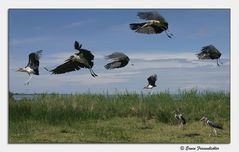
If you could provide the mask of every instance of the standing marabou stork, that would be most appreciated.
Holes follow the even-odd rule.
[[[216,137],[217,135],[217,130],[215,129],[223,129],[222,125],[220,125],[216,123],[211,121],[206,117],[205,116],[201,118],[200,121],[202,121],[206,124],[212,128],[215,135]],[[208,135],[211,136],[211,133]]]
[[[196,54],[199,60],[208,59],[213,59],[211,60],[217,59],[217,64],[219,67],[221,63],[221,65],[223,64],[220,60],[221,54],[218,49],[214,46],[213,45],[210,45],[202,47],[201,52],[197,54]]]
[[[111,54],[106,56],[105,59],[110,60],[111,60],[113,61],[109,63],[104,66],[106,69],[110,69],[121,68],[125,66],[129,63],[130,60],[128,56],[121,52],[115,52]]]
[[[91,51],[84,49],[80,48],[83,46],[79,44],[76,40],[74,44],[75,49],[79,51],[80,52],[75,53],[66,60],[64,61],[66,62],[56,67],[55,69],[49,70],[46,67],[45,69],[53,74],[61,74],[78,70],[80,70],[80,68],[85,68],[89,69],[90,73],[93,77],[97,76],[92,69],[94,64],[92,60],[94,60],[94,56],[91,52]]]
[[[157,12],[139,12],[137,15],[139,18],[147,20],[147,22],[141,23],[134,23],[130,24],[130,29],[134,30],[136,32],[146,34],[158,34],[163,32],[164,30],[166,34],[169,38],[172,38],[173,34],[167,32],[168,28],[168,23],[163,16],[162,16]]]
[[[147,78],[148,82],[148,85],[143,88],[145,89],[153,89],[151,88],[156,87],[156,84],[155,83],[157,79],[157,75],[155,74],[153,75],[151,75],[151,76]]]
[[[35,75],[39,75],[39,60],[42,54],[42,50],[38,50],[40,51],[33,52],[29,54],[29,60],[27,66],[24,68],[20,68],[16,71],[19,72],[25,72],[29,75],[29,79],[25,82],[25,85],[29,85],[29,83],[33,76],[33,74]]]
[[[175,109],[177,110],[173,111],[174,116],[177,121],[179,122],[180,128],[183,128],[184,129],[185,124],[186,126],[186,119],[185,119],[180,111],[180,109]]]

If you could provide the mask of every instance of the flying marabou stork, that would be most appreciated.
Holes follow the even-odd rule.
[[[56,67],[55,69],[49,70],[46,67],[45,69],[53,74],[61,74],[74,71],[80,70],[80,68],[85,68],[89,69],[90,73],[93,77],[97,76],[92,69],[94,64],[92,60],[94,60],[94,56],[91,52],[91,51],[84,49],[80,48],[83,46],[79,44],[76,40],[74,44],[75,49],[79,51],[80,52],[75,53],[66,60],[64,61],[66,62]]]
[[[39,60],[42,54],[42,50],[38,50],[40,51],[33,52],[29,54],[29,60],[27,66],[24,68],[20,68],[16,71],[19,72],[25,72],[29,75],[29,79],[25,82],[25,85],[28,85],[33,76],[33,74],[35,75],[39,75],[39,62],[40,64]]]
[[[211,121],[206,117],[205,116],[201,118],[200,121],[202,121],[213,129],[215,136],[217,136],[217,130],[215,129],[222,129],[224,128],[220,125],[216,123]],[[210,132],[209,137],[211,134]]]
[[[157,75],[155,74],[153,75],[151,75],[151,76],[147,78],[148,82],[148,85],[143,88],[145,89],[153,89],[151,88],[156,87],[156,84],[155,83],[157,79]]]
[[[130,60],[128,56],[121,52],[115,52],[111,54],[106,56],[105,59],[107,60],[111,60],[113,61],[109,63],[104,66],[106,69],[110,69],[121,68],[125,66],[129,63]]]
[[[217,59],[217,64],[219,67],[221,63],[221,65],[223,64],[220,60],[221,54],[218,49],[214,46],[213,45],[210,45],[202,47],[201,52],[197,54],[196,54],[199,60],[200,58],[200,60],[207,59],[213,59],[211,60]]]
[[[147,20],[147,22],[139,23],[134,23],[130,24],[130,29],[134,30],[136,32],[146,34],[158,34],[163,32],[164,30],[166,34],[169,38],[172,38],[173,34],[167,32],[168,28],[168,23],[163,16],[162,16],[157,12],[139,12],[137,15],[139,18]]]

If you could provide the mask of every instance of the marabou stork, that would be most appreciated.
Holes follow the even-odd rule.
[[[27,66],[23,68],[20,68],[16,71],[19,72],[25,72],[29,75],[29,79],[25,82],[25,85],[28,85],[33,76],[33,74],[35,75],[39,75],[39,64],[40,64],[39,60],[42,54],[42,50],[38,50],[40,51],[33,52],[29,54],[29,58]]]
[[[163,16],[162,16],[157,12],[139,12],[137,15],[140,19],[144,19],[148,21],[147,22],[139,23],[134,23],[130,24],[130,29],[131,29],[138,33],[149,34],[159,34],[165,31],[166,35],[170,38],[172,38],[173,34],[167,32],[168,28],[168,23]]]
[[[74,46],[77,51],[79,52],[75,53],[66,60],[64,61],[66,62],[56,67],[55,69],[49,70],[46,67],[45,69],[53,74],[61,74],[74,71],[80,70],[80,68],[85,68],[89,69],[90,73],[93,77],[97,76],[92,69],[94,64],[92,60],[94,60],[94,56],[91,52],[91,51],[84,49],[80,48],[83,46],[76,41],[75,40]]]

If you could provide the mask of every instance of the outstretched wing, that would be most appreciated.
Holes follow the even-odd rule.
[[[90,61],[94,60],[94,56],[91,52],[91,51],[85,49],[81,49],[79,50],[81,55],[82,53],[83,55],[83,57],[89,61]]]
[[[162,16],[157,12],[139,12],[137,16],[142,19],[149,20],[157,20],[161,22],[166,22],[165,18]]]
[[[29,59],[28,63],[26,67],[29,67],[33,69],[34,70],[38,69],[39,65],[39,60],[42,54],[42,50],[38,50],[40,51],[34,52],[29,54]]]
[[[199,59],[216,59],[220,58],[221,54],[216,47],[212,45],[210,45],[202,47],[202,49],[200,53],[196,54]]]
[[[128,56],[121,52],[115,52],[109,55],[105,56],[105,59],[109,60],[110,59],[116,61],[124,60],[128,60],[129,62],[129,60]]]
[[[53,69],[49,71],[53,73],[51,74],[61,74],[74,71],[81,70],[79,69],[83,66],[85,65],[83,65],[78,62],[70,60],[68,60],[68,61],[58,66],[54,69]]]
[[[110,63],[109,63],[104,66],[107,70],[111,70],[112,69],[121,67],[121,62],[119,61],[115,61]]]

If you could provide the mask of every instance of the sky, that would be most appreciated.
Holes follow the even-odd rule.
[[[153,74],[158,74],[158,79],[156,83],[157,87],[153,89],[153,92],[163,92],[166,90],[176,94],[178,90],[191,89],[230,92],[230,11],[226,9],[118,9],[15,9],[9,9],[9,90],[16,93],[85,93],[89,92],[94,93],[115,93],[127,91],[141,93],[148,93],[152,91],[142,89],[147,83],[147,78]],[[82,69],[77,71],[59,75],[52,75],[43,68],[52,69],[61,64],[71,55],[76,52],[74,49],[74,41],[78,40],[83,45],[82,48],[90,50],[95,55],[94,65],[93,69],[98,76],[93,79],[88,69]],[[169,22],[169,31],[174,34],[172,39],[168,38],[164,32],[159,34],[148,35],[134,32],[129,27],[129,23],[140,23],[145,21],[138,18],[136,13],[146,11],[157,11]],[[34,76],[27,87],[23,83],[29,78],[26,73],[15,72],[18,68],[26,66],[28,61],[28,54],[38,50],[43,50],[42,58],[40,60],[40,76]],[[106,70],[103,66],[109,62],[103,57],[117,51],[127,54],[134,65],[129,64],[125,67],[120,69]],[[223,62],[222,66],[218,67],[215,60],[198,60],[195,54],[200,52],[201,48],[210,44],[214,45],[222,54],[221,58]]]

